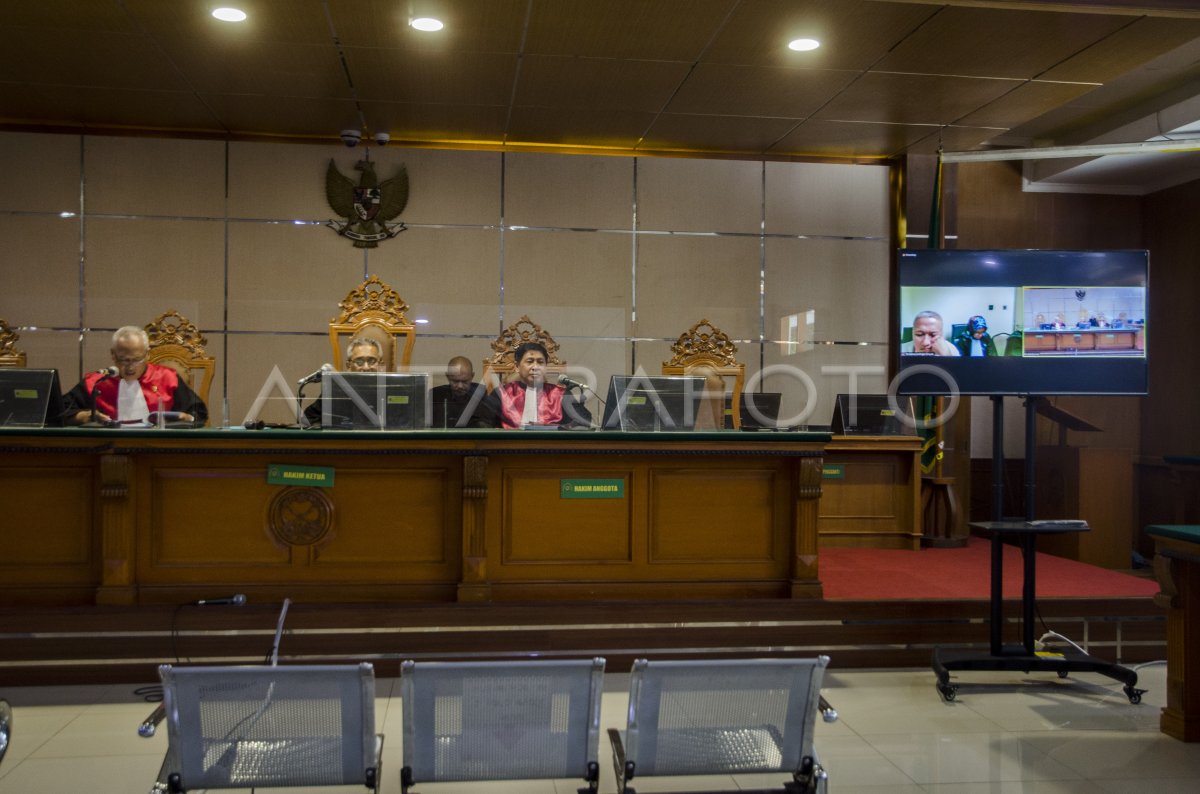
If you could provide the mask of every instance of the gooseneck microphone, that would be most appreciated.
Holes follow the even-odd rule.
[[[224,605],[241,606],[246,603],[247,597],[243,594],[236,594],[230,597],[226,597],[200,600],[193,603],[198,606]]]
[[[584,391],[591,391],[590,387],[586,384],[572,379],[565,375],[560,375],[557,383],[569,389],[572,388],[578,388]]]
[[[306,376],[298,380],[298,386],[303,386],[313,382],[317,382],[321,381],[326,373],[333,371],[332,365],[328,363],[324,363],[320,368]]]
[[[94,374],[100,375],[91,388],[89,396],[91,403],[90,415],[87,424],[94,426],[98,424],[96,399],[100,386],[105,380],[115,377],[120,373],[116,366],[110,366],[96,370]]]

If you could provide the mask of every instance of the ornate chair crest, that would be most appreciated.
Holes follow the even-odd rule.
[[[339,371],[345,368],[346,345],[353,339],[364,337],[372,338],[380,344],[389,371],[408,366],[415,341],[415,327],[404,314],[411,308],[393,288],[372,274],[357,287],[349,292],[339,304],[341,314],[329,322],[329,331],[334,365]]]
[[[736,359],[737,348],[726,333],[706,319],[702,319],[678,337],[671,347],[673,357],[662,363],[662,374],[667,375],[695,375],[718,376],[724,384],[726,377],[733,377],[733,383],[730,409],[733,428],[740,429],[740,405],[744,384],[745,366]],[[722,394],[719,405],[713,404],[714,423],[718,429],[724,427],[725,406]]]
[[[10,327],[5,319],[0,319],[0,367],[15,367],[22,368],[26,366],[26,354],[15,347],[20,335]]]
[[[159,365],[170,366],[176,370],[194,392],[207,404],[209,400],[209,393],[215,373],[215,359],[206,352],[207,340],[193,323],[174,309],[170,309],[157,317],[144,327],[149,339],[148,360]]]
[[[516,370],[513,355],[517,348],[528,342],[538,342],[546,348],[548,356],[547,372],[562,372],[567,364],[558,355],[559,345],[551,335],[530,319],[526,314],[503,331],[491,344],[492,355],[483,362],[482,380],[489,392]]]

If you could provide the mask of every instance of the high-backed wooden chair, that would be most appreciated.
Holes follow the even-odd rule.
[[[380,345],[387,371],[395,371],[409,366],[415,339],[415,327],[404,314],[410,307],[393,288],[372,274],[340,302],[341,314],[329,322],[329,332],[333,364],[338,371],[345,370],[346,345],[353,339],[364,337],[373,339]]]
[[[4,319],[0,319],[0,367],[11,367],[24,368],[26,364],[26,354],[15,347],[16,343],[20,338],[19,334],[12,330]]]
[[[193,323],[174,309],[170,309],[157,317],[144,327],[149,339],[148,362],[174,368],[190,387],[207,405],[211,386],[215,373],[215,359],[206,352],[207,340]]]
[[[563,373],[567,364],[558,355],[559,346],[552,336],[531,320],[527,315],[523,315],[519,320],[508,327],[492,343],[492,354],[483,362],[482,381],[489,393],[514,373],[516,369],[514,355],[517,348],[528,342],[538,342],[546,348],[548,356],[546,381],[554,380],[551,376]]]
[[[722,393],[718,402],[716,394],[712,399],[713,421],[717,429],[724,429],[724,393],[728,378],[733,378],[731,406],[733,428],[741,429],[740,408],[745,376],[745,366],[736,359],[737,346],[732,343],[727,334],[705,318],[681,334],[672,347],[672,358],[662,364],[662,374],[701,376],[715,380],[720,379]],[[702,426],[697,422],[697,430]]]

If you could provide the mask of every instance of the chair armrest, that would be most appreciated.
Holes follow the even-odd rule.
[[[626,761],[624,745],[620,731],[614,728],[609,728],[608,734],[612,750],[613,765],[618,794],[623,794],[626,790],[626,783],[634,777],[634,763]]]

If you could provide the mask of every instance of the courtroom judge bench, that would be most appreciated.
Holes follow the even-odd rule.
[[[634,433],[583,431],[428,431],[172,430],[0,429],[0,494],[7,530],[0,534],[0,597],[5,605],[51,606],[177,604],[237,591],[261,601],[286,597],[310,603],[604,599],[821,598],[817,554],[823,449],[830,436],[822,433]]]

